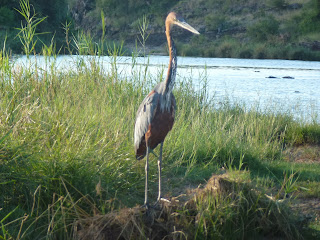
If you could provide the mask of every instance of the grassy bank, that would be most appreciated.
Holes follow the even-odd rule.
[[[185,43],[178,43],[179,54],[185,56],[198,56],[211,57],[228,58],[232,58],[265,59],[282,59],[295,60],[318,61],[320,60],[320,51],[314,51],[303,46],[300,46],[296,44],[289,44],[285,43],[268,41],[264,42],[255,42],[245,43],[233,38],[225,37],[225,38],[217,40],[213,43],[209,43],[205,39],[202,43],[197,40],[191,41],[191,43],[183,44]]]
[[[4,239],[71,238],[74,230],[71,225],[76,221],[99,214],[103,214],[126,206],[131,207],[143,202],[144,193],[144,161],[135,161],[132,144],[134,120],[137,107],[147,93],[158,80],[148,78],[147,69],[136,66],[132,77],[119,77],[116,71],[106,71],[99,62],[99,58],[90,61],[88,66],[79,64],[77,69],[62,73],[55,68],[54,58],[48,59],[46,68],[39,68],[35,63],[28,66],[17,66],[9,60],[10,56],[1,51],[0,111],[0,176],[1,200],[0,219],[2,228],[0,234]],[[208,99],[205,84],[199,92],[191,86],[190,79],[184,79],[177,83],[175,90],[178,105],[176,122],[165,142],[163,172],[165,181],[164,192],[169,197],[175,195],[176,189],[184,189],[188,186],[197,185],[209,179],[211,175],[226,172],[245,171],[244,178],[263,193],[274,195],[279,200],[288,195],[289,199],[283,209],[289,207],[294,197],[293,192],[302,191],[305,197],[320,197],[319,180],[320,164],[294,163],[285,160],[284,150],[296,144],[320,144],[320,128],[317,122],[297,122],[288,114],[261,113],[254,109],[246,110],[245,106],[230,106],[227,100],[220,108],[216,108],[214,99]],[[208,230],[205,226],[198,228],[197,236],[202,239],[211,236],[228,237],[228,229],[235,227],[242,230],[237,238],[266,234],[266,230],[291,239],[304,234],[300,227],[299,234],[289,228],[298,224],[295,213],[285,211],[279,215],[271,215],[285,218],[275,222],[277,227],[280,222],[290,227],[279,233],[279,229],[272,225],[263,230],[263,225],[250,225],[250,217],[254,212],[234,209],[232,201],[238,201],[237,197],[216,204],[208,203],[198,204],[199,208],[207,207],[212,214],[219,207],[218,215],[204,214],[204,223],[209,221],[213,224]],[[153,156],[150,173],[152,181],[150,195],[155,199],[157,168]],[[216,217],[229,223],[221,226],[213,221]],[[314,229],[319,229],[319,223],[313,221]],[[256,227],[254,230],[241,227],[242,225]],[[244,194],[244,200],[251,198]],[[261,217],[256,216],[257,222],[263,215],[263,211]],[[240,190],[239,196],[245,192]],[[265,206],[265,211],[271,210]],[[250,204],[246,208],[252,209]]]

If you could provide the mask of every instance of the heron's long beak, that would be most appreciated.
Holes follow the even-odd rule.
[[[175,24],[195,34],[200,34],[200,33],[186,22],[185,21],[181,21],[177,20],[176,22],[175,20]]]

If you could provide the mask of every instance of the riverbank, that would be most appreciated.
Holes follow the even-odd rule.
[[[313,47],[305,47],[304,45],[278,43],[256,43],[258,42],[245,43],[233,38],[226,37],[226,38],[214,41],[214,42],[193,43],[192,41],[187,43],[177,41],[177,48],[179,56],[207,57],[212,58],[227,58],[250,59],[276,59],[293,60],[316,61],[320,61],[320,50],[313,50]],[[166,43],[165,41],[160,45],[154,45],[148,41],[147,45],[143,50],[142,46],[138,48],[141,53],[145,50],[148,55],[168,55],[167,50]],[[132,52],[135,48],[135,44],[124,44],[128,52]],[[320,47],[320,42],[315,41],[307,44],[311,46],[315,45]]]

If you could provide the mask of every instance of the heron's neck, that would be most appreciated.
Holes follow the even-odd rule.
[[[176,75],[177,65],[177,61],[176,50],[175,45],[172,38],[170,34],[170,30],[167,29],[166,32],[167,39],[168,43],[169,53],[170,58],[169,59],[169,65],[167,75],[167,77],[165,81],[165,85],[164,94],[170,96],[171,93],[174,86]]]

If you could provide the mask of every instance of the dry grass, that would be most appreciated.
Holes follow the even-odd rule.
[[[259,231],[259,224],[271,227],[275,227],[272,218],[275,215],[281,215],[284,221],[288,213],[279,202],[277,208],[272,207],[276,202],[257,189],[252,187],[250,182],[226,173],[221,175],[213,175],[203,188],[197,188],[187,192],[184,197],[172,198],[170,202],[162,201],[157,205],[147,209],[142,206],[138,206],[131,208],[123,208],[117,211],[112,211],[105,215],[99,215],[78,220],[74,224],[74,238],[79,240],[90,239],[104,240],[105,239],[121,239],[125,240],[134,239],[212,239],[211,237],[216,236],[216,239],[234,239],[234,235],[229,235],[224,232],[214,233],[218,229],[213,229],[211,224],[217,220],[215,214],[222,210],[228,211],[228,208],[243,208],[248,207],[247,212],[252,211],[252,221],[256,227],[253,231],[253,235],[266,234],[265,230]],[[288,219],[282,226],[277,224],[279,236],[284,236],[289,239],[300,238],[299,234],[295,235],[292,230]],[[222,223],[224,220],[228,226],[227,219],[217,219]],[[245,199],[246,204],[241,204],[240,198]],[[246,236],[247,232],[243,229],[245,235],[236,236],[236,238],[241,238],[241,236]],[[256,207],[252,205],[258,205],[258,210],[251,211]],[[242,231],[236,228],[232,229],[236,232]],[[259,217],[255,215],[264,215],[264,217]],[[238,218],[231,217],[234,220],[238,220]],[[246,216],[238,216],[240,219]],[[257,226],[256,221],[260,222]],[[248,204],[253,206],[245,206]]]
[[[320,162],[320,146],[318,145],[305,145],[301,146],[295,146],[287,149],[285,153],[285,160],[288,161],[296,163],[298,163],[319,164]]]

